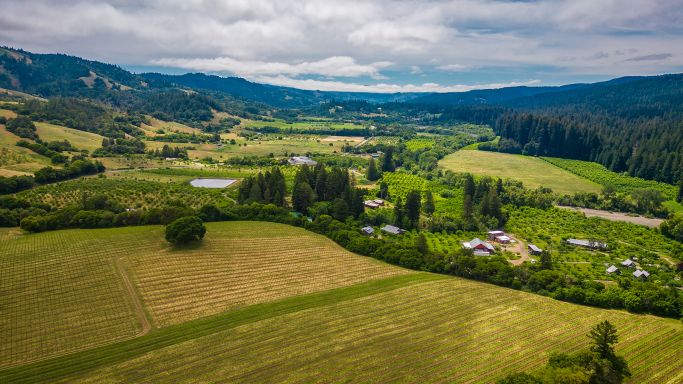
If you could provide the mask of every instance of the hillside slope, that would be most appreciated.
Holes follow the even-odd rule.
[[[619,353],[626,356],[637,383],[678,383],[683,375],[678,364],[683,358],[683,326],[678,321],[574,305],[531,294],[462,279],[406,270],[351,254],[325,238],[299,228],[264,222],[207,223],[207,236],[199,246],[173,249],[163,240],[161,227],[131,227],[95,230],[72,230],[23,235],[13,229],[0,230],[0,272],[4,277],[0,305],[11,310],[0,313],[0,326],[4,341],[0,346],[0,382],[186,382],[209,381],[246,382],[318,382],[323,371],[327,382],[351,377],[362,382],[491,382],[509,372],[534,369],[544,364],[550,351],[576,351],[587,346],[586,332],[599,320],[609,319],[620,331]]]

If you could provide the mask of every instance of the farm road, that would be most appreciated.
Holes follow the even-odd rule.
[[[123,281],[124,285],[133,305],[135,313],[142,327],[141,331],[135,336],[138,337],[147,334],[151,329],[151,325],[137,292],[134,287],[122,263],[121,257],[116,257],[114,260],[115,267],[119,273]]]

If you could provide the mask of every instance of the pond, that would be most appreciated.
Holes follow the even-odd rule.
[[[195,187],[206,188],[225,188],[231,185],[238,180],[233,179],[221,178],[197,178],[190,181],[190,184]]]

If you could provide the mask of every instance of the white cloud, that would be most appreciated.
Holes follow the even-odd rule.
[[[334,56],[317,61],[297,63],[293,64],[280,62],[248,61],[243,61],[228,57],[223,57],[206,59],[198,58],[193,59],[179,58],[163,58],[149,62],[156,65],[208,72],[227,72],[242,76],[269,75],[288,75],[292,76],[307,75],[319,75],[331,77],[350,77],[369,76],[376,79],[382,78],[378,70],[391,66],[392,62],[376,62],[364,65],[356,63],[353,58],[346,56]]]
[[[143,65],[151,62],[194,70],[229,72],[247,76],[285,76],[291,78],[310,75],[338,78],[370,77],[381,80],[389,63],[421,77],[444,71],[461,73],[457,76],[475,81],[480,70],[497,67],[535,79],[538,68],[568,76],[579,74],[598,75],[649,74],[675,71],[683,66],[683,35],[680,28],[683,12],[682,0],[547,0],[525,1],[467,0],[351,0],[340,2],[325,0],[68,0],[3,0],[0,15],[0,43],[38,52],[62,52],[123,65]],[[638,57],[664,57],[663,60],[637,60]],[[502,70],[496,78],[507,80]]]
[[[463,84],[453,85],[442,85],[435,83],[411,84],[392,84],[388,83],[370,84],[362,84],[350,82],[332,81],[325,81],[310,79],[299,79],[282,76],[258,76],[250,79],[254,81],[275,85],[291,87],[310,90],[329,91],[363,92],[384,93],[407,92],[462,92],[479,89],[491,89],[515,86],[528,86],[540,84],[540,80],[532,80],[524,82],[494,83],[467,85]]]
[[[471,67],[467,65],[457,64],[449,64],[445,65],[437,66],[436,68],[440,70],[451,72],[459,72],[467,70],[471,68]]]

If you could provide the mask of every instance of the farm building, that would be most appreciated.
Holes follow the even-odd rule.
[[[490,231],[487,233],[488,239],[489,241],[493,241],[496,240],[497,237],[506,235],[504,231],[497,230],[493,230],[495,231]]]
[[[636,265],[634,261],[630,259],[627,259],[622,262],[621,263],[622,266],[630,268],[635,268],[636,266]]]
[[[400,235],[407,231],[392,225],[385,225],[385,226],[381,228],[381,231],[395,235]]]
[[[313,166],[317,164],[317,162],[306,156],[292,156],[288,161],[290,165],[309,165]]]
[[[603,250],[608,248],[607,244],[603,242],[586,240],[574,239],[569,239],[565,242],[570,245],[579,246],[594,249],[603,249]]]
[[[539,255],[544,251],[536,246],[536,245],[529,243],[528,246],[528,250],[531,255]]]
[[[636,278],[646,279],[650,275],[647,271],[638,269],[634,273],[633,271],[633,276]]]
[[[508,244],[511,242],[511,238],[506,235],[501,235],[503,236],[497,236],[495,239],[496,242],[503,244]]]
[[[362,232],[367,235],[371,235],[375,232],[373,227],[369,226],[366,226],[362,228],[361,231]]]
[[[365,200],[364,203],[363,203],[366,208],[370,208],[373,209],[380,207],[380,204],[376,203],[375,200]]]
[[[473,250],[475,255],[480,256],[489,255],[495,252],[495,248],[490,244],[478,238],[476,238],[468,242],[463,242],[463,248]]]
[[[608,274],[612,274],[614,273],[618,274],[619,273],[619,269],[616,266],[612,265],[610,267],[606,269],[606,273]]]
[[[380,206],[384,206],[385,202],[383,199],[376,199],[372,200],[372,201]]]

